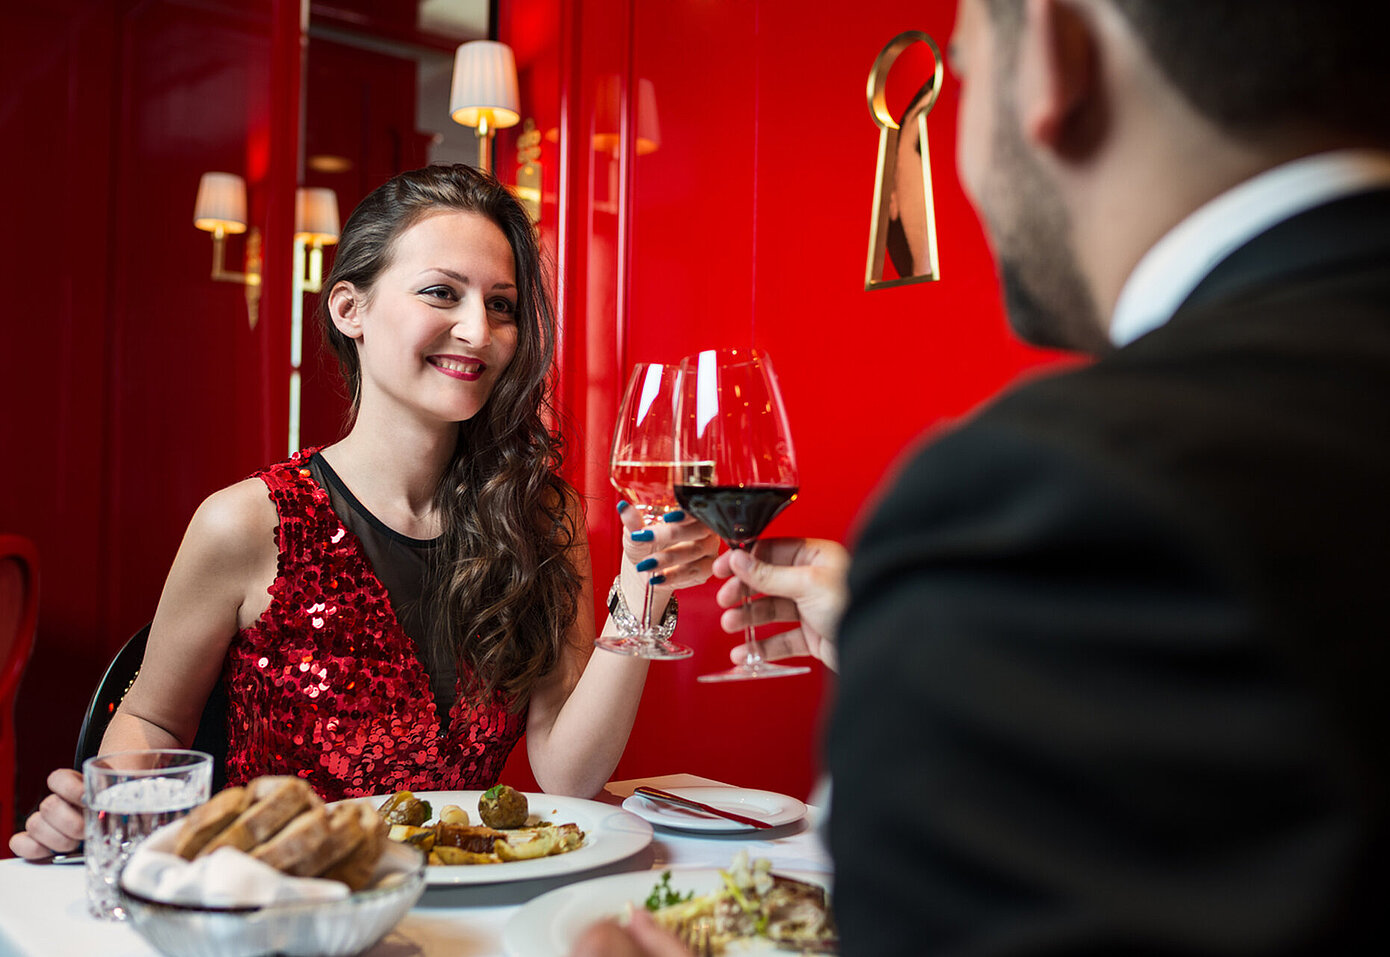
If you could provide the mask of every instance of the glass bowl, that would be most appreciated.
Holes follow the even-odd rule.
[[[252,907],[217,907],[156,901],[118,885],[118,896],[134,929],[161,953],[170,957],[257,957],[282,954],[294,957],[347,957],[366,951],[387,934],[423,894],[426,879],[424,857],[415,853],[413,865],[389,875],[382,884],[335,901],[286,903]]]

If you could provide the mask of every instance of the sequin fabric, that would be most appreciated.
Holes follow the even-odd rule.
[[[261,774],[294,774],[306,780],[326,800],[410,790],[484,789],[497,782],[508,755],[525,729],[525,712],[510,713],[507,699],[498,693],[485,700],[460,694],[450,712],[449,732],[441,736],[437,709],[412,639],[400,627],[385,589],[370,566],[357,539],[341,522],[306,466],[311,449],[258,473],[278,511],[279,572],[270,590],[271,604],[255,625],[238,633],[230,646],[224,674],[229,697],[227,783],[239,785]]]

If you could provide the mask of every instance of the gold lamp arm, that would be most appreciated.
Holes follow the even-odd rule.
[[[258,228],[252,227],[248,230],[246,240],[246,260],[244,273],[225,269],[226,230],[220,223],[212,230],[213,256],[211,277],[214,281],[239,283],[245,286],[245,297],[247,305],[249,328],[255,329],[258,319],[259,303],[261,295],[262,268],[261,235]]]

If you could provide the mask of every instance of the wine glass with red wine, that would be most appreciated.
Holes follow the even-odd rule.
[[[798,496],[799,480],[791,436],[776,377],[769,357],[755,348],[709,350],[682,360],[676,407],[676,461],[674,491],[678,504],[722,538],[731,549],[751,549],[770,521]],[[808,666],[772,664],[761,658],[751,622],[745,628],[746,660],[728,670],[698,676],[699,681],[743,680],[809,673]],[[745,584],[743,602],[751,596]]]
[[[629,377],[615,425],[610,461],[610,481],[624,499],[637,509],[645,526],[653,526],[667,513],[678,508],[673,491],[674,465],[674,412],[675,390],[679,375],[679,366],[656,363],[637,363]],[[634,635],[600,636],[595,643],[608,650],[632,656],[659,659],[682,659],[694,654],[690,648],[655,634],[651,621],[652,585],[645,586],[643,607],[637,617],[639,629]]]

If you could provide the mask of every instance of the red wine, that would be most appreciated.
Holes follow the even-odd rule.
[[[676,498],[685,510],[716,533],[731,547],[742,548],[756,540],[774,517],[795,499],[799,487],[787,486],[733,486],[676,484],[674,488]]]

